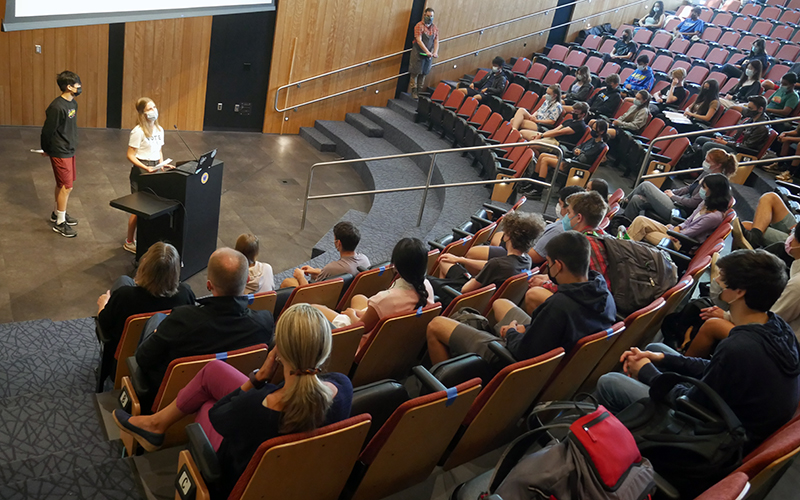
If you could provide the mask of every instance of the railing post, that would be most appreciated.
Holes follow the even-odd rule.
[[[307,183],[303,210],[301,224],[301,231],[304,230],[306,221],[311,186],[314,168],[318,165],[316,163],[310,167]]]
[[[564,154],[560,147],[555,147],[554,150],[556,153],[558,160],[549,186],[547,190],[547,194],[543,205],[542,214],[546,213],[550,199],[551,199],[552,195],[553,188],[557,179],[563,159]]]
[[[431,158],[431,162],[429,168],[425,189],[424,189],[421,203],[417,223],[417,227],[420,227],[423,215],[427,197],[429,189],[431,184],[432,176],[435,164],[436,153],[434,153]]]

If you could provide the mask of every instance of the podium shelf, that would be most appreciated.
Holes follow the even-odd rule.
[[[175,200],[169,200],[157,197],[149,193],[143,192],[136,192],[110,201],[110,206],[124,211],[145,219],[149,219],[161,216],[175,211],[180,207],[180,203]]]

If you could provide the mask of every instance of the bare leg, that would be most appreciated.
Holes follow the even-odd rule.
[[[684,355],[690,357],[709,358],[716,343],[728,337],[730,330],[735,326],[731,323],[723,319],[714,318],[706,321],[700,328],[697,334]]]
[[[514,303],[507,299],[499,299],[494,301],[492,305],[492,309],[495,320],[498,322],[502,320],[508,312],[516,306]]]
[[[295,288],[299,286],[299,285],[298,281],[294,278],[285,278],[281,283],[280,288]]]
[[[491,239],[491,245],[494,246],[501,246],[503,234],[503,231],[496,231],[493,235]]]
[[[68,200],[71,192],[73,188],[60,187],[56,186],[55,190],[55,194],[56,210],[66,212]]]
[[[616,138],[617,132],[617,130],[613,128],[608,128],[607,133],[610,139],[612,139]]]
[[[136,215],[132,215],[129,217],[127,229],[126,241],[130,242],[134,241],[137,224],[137,219]]]
[[[779,195],[770,192],[762,195],[757,206],[752,224],[752,228],[761,230],[763,232],[772,224],[779,222],[790,213],[783,203]]]
[[[479,246],[470,248],[467,252],[465,256],[467,259],[484,260],[488,261],[489,257],[489,245],[481,245]]]
[[[557,157],[547,153],[542,153],[539,157],[537,164],[537,174],[542,178],[546,180],[548,172],[550,168],[554,168],[558,162]]]
[[[523,108],[519,108],[512,119],[511,124],[512,128],[519,130],[523,124],[526,120],[530,120],[531,116],[529,112]]]
[[[456,90],[464,94],[465,96],[468,95],[468,90],[465,88],[457,88]]]
[[[447,273],[454,264],[445,262],[440,262],[438,267],[437,272],[439,278],[445,278],[447,274]]]
[[[325,316],[328,321],[333,321],[339,313],[323,305],[311,304],[311,306],[315,308],[321,312]]]
[[[358,310],[366,310],[368,306],[368,298],[361,294],[357,294],[352,297],[351,301],[350,306],[351,307]]]
[[[165,433],[170,426],[183,418],[186,415],[180,411],[177,406],[177,401],[174,401],[165,408],[151,415],[146,415],[132,416],[128,422],[133,425],[150,432],[161,434]]]
[[[553,295],[551,292],[541,287],[531,287],[525,295],[524,305],[523,310],[530,315],[540,305],[548,298]]]
[[[428,324],[426,334],[429,354],[432,364],[436,364],[449,359],[450,355],[448,347],[452,333],[460,323],[452,319],[439,316],[435,318]]]

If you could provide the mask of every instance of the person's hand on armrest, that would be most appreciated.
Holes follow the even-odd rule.
[[[638,379],[639,372],[644,365],[651,363],[656,363],[664,359],[664,354],[647,351],[642,351],[636,347],[634,347],[622,354],[620,360],[623,364],[624,373],[633,378]]]
[[[516,320],[512,320],[510,324],[505,326],[501,327],[500,332],[500,338],[506,338],[509,330],[513,328],[520,333],[525,333],[525,325],[518,324]]]
[[[303,268],[296,268],[293,272],[293,276],[296,280],[298,282],[298,286],[303,286],[309,283],[308,282],[308,281],[303,270]],[[309,267],[307,266],[302,266],[305,267]]]

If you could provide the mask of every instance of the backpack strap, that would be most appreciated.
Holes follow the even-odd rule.
[[[529,431],[515,439],[506,449],[503,453],[496,466],[489,485],[489,492],[495,492],[506,477],[517,464],[527,453],[530,447],[534,445],[537,441],[554,429],[560,429],[569,430],[570,424],[566,423],[545,426]]]

